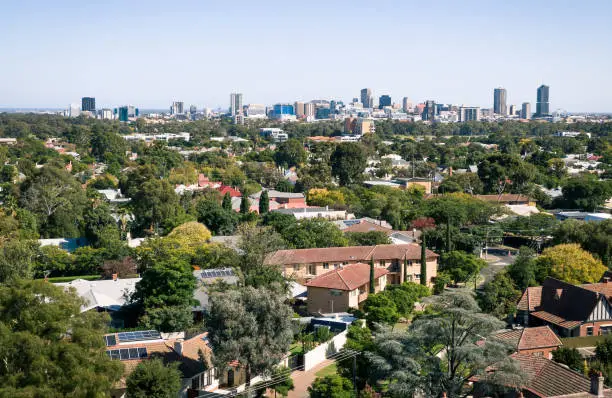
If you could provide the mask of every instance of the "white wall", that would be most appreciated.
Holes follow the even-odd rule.
[[[348,330],[345,330],[327,342],[318,346],[314,349],[308,352],[304,356],[304,370],[307,371],[311,369],[322,362],[326,359],[329,346],[333,342],[334,347],[335,351],[334,353],[342,349],[346,342]]]

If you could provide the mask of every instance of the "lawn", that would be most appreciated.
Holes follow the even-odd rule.
[[[331,364],[315,373],[316,378],[317,377],[324,377],[333,375],[337,373],[337,366],[335,362]]]
[[[587,347],[595,347],[598,341],[602,341],[609,336],[603,335],[599,336],[587,336],[579,337],[561,338],[564,347],[574,348]]]
[[[303,348],[302,344],[298,342],[299,343],[292,343],[290,347],[290,351],[291,355],[295,355],[303,353]]]

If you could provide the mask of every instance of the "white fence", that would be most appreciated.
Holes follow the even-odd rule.
[[[308,371],[325,360],[327,357],[336,353],[343,348],[346,342],[348,330],[345,330],[332,338],[331,340],[318,346],[304,355],[304,371]]]

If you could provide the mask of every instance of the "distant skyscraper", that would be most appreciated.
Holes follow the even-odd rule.
[[[516,105],[510,105],[509,110],[509,115],[512,116],[516,116],[517,112],[517,108]]]
[[[500,115],[507,115],[507,107],[506,103],[507,97],[506,89],[502,88],[494,88],[494,113]]]
[[[435,119],[435,113],[436,105],[434,101],[431,100],[427,100],[425,104],[422,115],[422,120],[427,121],[434,121]]]
[[[184,103],[181,101],[174,101],[171,106],[170,111],[171,115],[176,115],[183,114],[184,112]]]
[[[305,106],[304,102],[295,102],[294,107],[295,105],[295,112],[297,117],[304,117],[305,115]]]
[[[391,97],[388,95],[383,95],[379,97],[379,109],[383,109],[386,106],[391,106],[392,104]]]
[[[531,117],[531,104],[528,102],[524,102],[522,105],[520,118],[521,117],[523,119],[530,119]]]
[[[402,103],[402,108],[404,112],[408,112],[412,111],[413,105],[411,101],[410,101],[408,97],[404,97]]]
[[[549,101],[549,86],[545,85],[541,85],[537,90],[536,116],[539,117],[550,116]]]
[[[233,116],[237,115],[242,113],[242,103],[243,103],[242,99],[242,94],[240,93],[232,93],[230,96],[230,114]]]
[[[126,105],[118,108],[118,117],[119,121],[123,122],[127,122],[131,119],[133,119],[137,117],[139,112],[138,113],[138,109],[131,105]]]
[[[329,110],[330,108],[330,114],[335,114],[338,106],[337,101],[333,100],[331,100]]]
[[[480,108],[478,107],[460,107],[459,110],[459,122],[475,121],[479,121],[480,119]]]
[[[309,102],[304,104],[304,113],[305,117],[314,117],[315,115],[315,104]]]
[[[69,110],[69,116],[72,117],[76,117],[80,116],[81,112],[80,108],[79,108],[78,104],[71,104]]]
[[[372,108],[373,106],[373,100],[372,93],[371,89],[367,88],[365,88],[361,90],[361,104],[362,102],[364,108]]]
[[[95,98],[93,97],[83,97],[82,100],[82,105],[81,107],[82,111],[94,112],[96,111]]]

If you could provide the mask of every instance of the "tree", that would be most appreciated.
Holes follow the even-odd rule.
[[[184,210],[179,203],[179,198],[169,182],[167,180],[153,179],[145,182],[138,188],[134,196],[132,196],[132,203],[137,224],[142,228],[148,230],[152,233],[159,233],[168,232],[177,225],[187,221]]]
[[[222,204],[222,208],[227,211],[232,211],[232,206],[230,193],[228,192],[226,192],[223,197]]]
[[[522,292],[516,288],[514,282],[507,272],[502,272],[495,275],[493,279],[485,284],[482,291],[478,296],[479,304],[483,311],[493,315],[500,319],[503,319],[510,314],[514,314],[516,309],[516,304],[521,296]]]
[[[196,249],[206,244],[211,239],[211,233],[204,225],[196,221],[191,221],[175,227],[166,238],[176,243],[185,250],[191,251],[195,252]]]
[[[285,302],[285,295],[282,291],[263,288],[247,287],[229,290],[222,292],[213,292],[210,296],[210,309],[206,317],[206,323],[208,331],[208,337],[212,347],[214,363],[221,372],[225,371],[229,362],[236,361],[245,368],[248,386],[252,375],[257,374],[270,374],[279,361],[285,356],[293,339],[292,324],[292,310]]]
[[[303,144],[299,140],[295,139],[290,139],[278,145],[276,152],[274,154],[274,158],[277,165],[283,167],[288,167],[288,168],[300,165],[306,161],[307,155]]]
[[[141,322],[145,326],[164,332],[171,332],[184,330],[191,325],[193,320],[191,312],[194,291],[196,287],[196,280],[188,263],[179,259],[173,261],[163,260],[155,262],[153,266],[145,270],[140,281],[136,284],[136,288],[130,300],[139,307],[142,315]]]
[[[313,383],[308,389],[310,398],[350,398],[354,396],[353,386],[349,379],[336,375],[330,375],[332,376],[317,377]]]
[[[340,186],[349,185],[361,181],[363,173],[367,164],[367,157],[364,149],[359,143],[347,143],[338,144],[330,159],[332,171],[332,175],[338,178]]]
[[[31,211],[36,215],[41,231],[41,235],[49,237],[80,237],[78,228],[83,219],[83,214],[87,201],[84,191],[78,182],[65,170],[49,166],[37,170],[33,177],[26,180],[21,187],[22,194],[20,200],[20,205],[26,209]]]
[[[428,281],[427,270],[427,266],[426,239],[425,232],[434,228],[435,222],[433,218],[425,217],[420,218],[416,219],[412,222],[412,227],[421,231],[421,256],[420,273],[421,271],[420,282],[421,284],[426,285]],[[405,262],[404,267],[405,267],[404,271],[404,282],[406,282],[408,277],[407,274],[407,265]]]
[[[250,211],[250,201],[248,197],[245,193],[243,193],[241,198],[240,207],[240,213],[244,215],[244,214],[248,214]]]
[[[347,246],[348,240],[337,226],[328,220],[318,218],[316,219],[304,219],[290,225],[281,232],[283,238],[289,247],[298,249],[307,248],[336,247]]]
[[[323,206],[321,207],[330,206],[343,206],[345,202],[344,194],[340,191],[336,190],[330,190],[323,188],[314,188],[307,191],[307,201],[309,205],[314,206]]]
[[[229,235],[233,234],[238,223],[238,216],[231,208],[231,201],[230,204],[230,210],[227,210],[215,201],[205,198],[203,198],[197,202],[196,207],[197,220],[205,225],[214,235]]]
[[[507,267],[508,274],[520,290],[523,291],[530,286],[534,286],[539,283],[540,283],[545,279],[545,275],[541,275],[537,273],[538,269],[536,263],[534,253],[532,249],[524,246],[520,248],[518,256],[515,258],[514,262]]]
[[[0,355],[3,359],[3,365],[0,369],[0,396],[13,397],[38,396],[42,397],[61,396],[75,397],[92,396],[105,396],[122,375],[123,367],[119,361],[112,361],[105,353],[103,334],[109,320],[107,314],[92,312],[81,313],[81,300],[74,291],[66,292],[63,289],[41,280],[36,281],[16,280],[9,286],[0,286]]]
[[[468,254],[460,251],[451,251],[442,255],[441,261],[442,267],[440,268],[450,276],[455,284],[466,282],[478,274],[482,268],[486,265],[485,261],[472,254]]]
[[[175,398],[181,389],[181,381],[182,375],[178,368],[178,364],[165,365],[161,359],[155,358],[141,362],[127,378],[126,383],[127,390],[126,391],[128,398]]]
[[[577,244],[561,244],[544,250],[541,256],[537,258],[536,263],[537,267],[548,271],[550,276],[572,284],[593,283],[599,281],[602,275],[607,269],[600,261],[594,258],[591,254],[584,250]]]
[[[363,327],[357,324],[349,325],[347,336],[347,340],[343,349],[361,352],[373,351],[374,347],[373,343],[372,332],[368,327]],[[355,375],[357,387],[360,391],[364,388],[369,378],[370,370],[370,364],[364,355],[358,355],[355,357],[356,373]],[[343,377],[348,378],[353,378],[353,358],[344,359],[337,362],[338,373]]]
[[[20,278],[30,278],[32,274],[34,262],[38,254],[38,243],[35,241],[12,239],[5,242],[0,245],[0,283],[11,283]]]
[[[368,321],[368,325],[380,324],[384,324],[392,326],[399,320],[400,316],[397,310],[397,307],[395,303],[388,294],[381,293],[375,294],[370,294],[364,304],[363,309],[366,313],[366,320]]]
[[[391,242],[386,232],[380,231],[369,231],[367,232],[351,232],[345,233],[345,236],[348,240],[348,246],[372,246],[386,244],[390,244]]]
[[[600,222],[587,222],[575,220],[566,220],[560,224],[553,234],[553,244],[570,243],[579,243],[583,249],[588,251],[597,256],[610,268],[612,265],[612,220],[607,220]]]
[[[275,384],[270,387],[272,389],[283,397],[286,397],[290,391],[294,390],[294,384],[293,380],[291,376],[291,371],[289,368],[282,366],[277,366],[272,372],[272,378],[277,381]]]
[[[612,195],[612,184],[608,181],[601,181],[594,175],[589,174],[582,176],[568,179],[562,187],[564,206],[568,208],[578,209],[582,209],[586,211],[593,211],[598,207],[604,204]]]
[[[272,253],[283,248],[284,244],[281,236],[269,227],[256,227],[248,225],[242,225],[239,230],[239,235],[238,248],[241,252],[240,266],[244,274],[248,273],[264,266],[266,257]]]
[[[503,385],[519,386],[525,383],[517,365],[508,355],[509,347],[502,342],[486,338],[494,332],[504,327],[504,323],[489,315],[481,313],[472,295],[466,292],[447,292],[437,296],[433,296],[428,299],[430,312],[414,320],[406,334],[392,333],[384,331],[375,336],[375,350],[364,354],[369,358],[371,365],[371,378],[378,383],[386,381],[389,395],[409,396],[415,393],[430,397],[440,397],[444,391],[449,398],[465,396],[471,393],[471,387],[467,382],[476,375],[483,381],[493,378],[504,381]],[[496,372],[484,372],[487,368],[495,364]]]
[[[583,370],[584,364],[584,360],[581,355],[579,351],[575,348],[565,347],[560,347],[552,352],[553,360],[556,362],[567,365],[571,369],[580,372]]]
[[[260,196],[259,203],[259,214],[262,216],[269,212],[269,197],[268,192],[267,190],[263,190]]]

